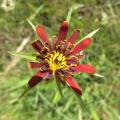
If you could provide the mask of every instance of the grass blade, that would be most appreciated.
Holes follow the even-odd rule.
[[[81,96],[78,94],[74,92],[77,98],[78,102],[80,106],[85,112],[89,112],[88,105],[87,107],[83,100]]]
[[[30,55],[28,55],[24,53],[20,52],[16,52],[12,51],[13,52],[9,52],[10,54],[15,56],[23,58],[28,60],[35,61],[36,61],[36,56]]]
[[[53,99],[53,104],[56,104],[60,101],[61,97],[58,91],[57,91]]]
[[[100,120],[98,114],[97,116],[97,112],[93,109],[90,111],[92,112],[92,116],[93,120]]]

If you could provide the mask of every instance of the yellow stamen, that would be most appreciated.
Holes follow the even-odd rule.
[[[53,71],[55,71],[59,69],[63,69],[64,67],[64,70],[67,66],[66,58],[67,59],[64,55],[65,54],[63,54],[58,51],[53,51],[52,53],[48,54],[45,58],[45,59],[49,65],[50,69]]]

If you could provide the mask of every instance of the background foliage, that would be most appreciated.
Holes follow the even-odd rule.
[[[120,0],[71,0],[73,1],[65,0],[15,0],[1,0],[0,3],[1,6],[0,11],[0,120],[27,120],[25,119],[34,120],[99,120],[120,120],[120,91],[119,93],[120,85],[120,30]],[[61,22],[65,19],[67,14],[70,7],[73,7],[74,9],[71,20],[69,34],[76,28],[81,28],[81,35],[80,39],[95,29],[100,28],[99,32],[94,35],[93,39],[93,43],[85,52],[87,56],[84,62],[92,64],[97,67],[97,72],[105,78],[96,77],[98,76],[82,74],[75,76],[76,80],[79,84],[83,90],[83,98],[85,106],[90,109],[88,110],[81,109],[79,100],[67,86],[63,86],[64,96],[61,100],[59,95],[54,81],[49,82],[49,84],[44,82],[40,84],[35,88],[30,91],[18,104],[14,102],[23,90],[25,85],[29,79],[35,72],[28,69],[27,64],[27,60],[17,58],[10,55],[7,51],[14,51],[18,49],[24,39],[30,39],[30,41],[26,44],[24,50],[22,47],[22,52],[33,53],[35,52],[30,46],[32,39],[33,41],[36,37],[32,29],[27,20],[28,19],[32,21],[35,25],[40,24],[45,25],[51,38],[55,34],[57,34],[58,28]]]

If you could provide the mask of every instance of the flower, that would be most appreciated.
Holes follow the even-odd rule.
[[[53,75],[54,75],[57,81],[63,84],[63,83],[67,83],[68,86],[81,95],[82,95],[82,93],[81,89],[72,76],[76,73],[81,73],[81,72],[85,73],[94,74],[96,71],[95,67],[91,66],[92,65],[84,64],[80,63],[80,60],[85,56],[80,52],[82,51],[88,47],[91,43],[92,42],[91,38],[86,38],[78,43],[79,44],[75,45],[76,40],[79,38],[80,34],[80,30],[78,29],[75,30],[70,37],[66,38],[68,31],[69,24],[68,21],[64,21],[61,25],[59,30],[58,37],[54,36],[52,40],[53,41],[50,41],[47,33],[44,27],[40,25],[36,27],[36,31],[40,39],[41,40],[37,40],[32,43],[32,47],[39,53],[36,56],[36,58],[37,62],[29,62],[29,67],[33,69],[35,69],[36,68],[40,70],[29,80],[28,84],[30,88],[31,88],[37,85],[40,81],[45,80],[50,80],[52,76]]]

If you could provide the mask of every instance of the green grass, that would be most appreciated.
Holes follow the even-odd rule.
[[[99,120],[120,120],[120,94],[119,90],[120,86],[120,46],[120,23],[119,19],[120,13],[120,4],[118,0],[110,0],[106,1],[102,0],[83,0],[79,1],[75,0],[70,1],[68,0],[61,1],[55,0],[51,0],[51,2],[44,0],[29,0],[29,2],[24,0],[16,1],[16,5],[14,9],[6,13],[1,7],[0,10],[0,72],[0,120],[27,120],[25,119],[34,120]],[[93,75],[89,75],[85,74],[75,75],[76,80],[82,88],[83,92],[83,102],[87,109],[83,109],[80,105],[80,98],[77,98],[70,88],[66,86],[62,86],[63,92],[63,98],[61,99],[58,93],[55,81],[51,81],[47,83],[43,82],[34,88],[30,91],[17,103],[14,102],[25,88],[26,83],[29,79],[35,72],[28,69],[27,64],[28,60],[21,59],[14,68],[12,68],[6,75],[2,75],[6,69],[6,67],[11,61],[12,56],[7,51],[15,51],[18,46],[20,45],[22,40],[26,37],[31,34],[31,41],[36,38],[34,32],[28,22],[27,19],[31,20],[34,25],[43,24],[46,28],[50,36],[51,37],[57,33],[59,26],[62,21],[66,19],[67,14],[71,6],[74,8],[70,22],[69,34],[71,34],[74,29],[79,28],[81,29],[81,39],[89,33],[98,28],[100,28],[99,32],[94,35],[92,45],[85,51],[86,57],[84,62],[92,64],[97,67],[97,73],[101,74],[105,78],[101,78]],[[30,45],[30,41],[22,52],[34,53]],[[0,2],[2,4],[2,0]]]

